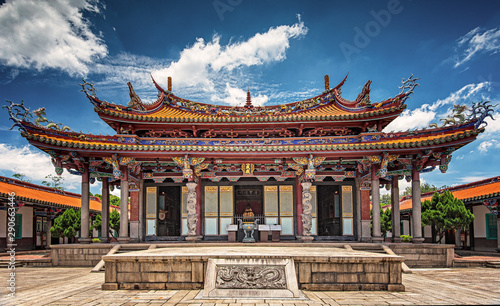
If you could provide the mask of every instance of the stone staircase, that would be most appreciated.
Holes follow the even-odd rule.
[[[155,245],[136,245],[118,244],[113,247],[106,255],[121,254],[136,251],[146,250],[149,249],[154,248],[157,246]],[[105,270],[105,265],[104,260],[100,260],[100,262],[90,271],[93,272],[101,272]]]
[[[349,245],[352,250],[368,252],[375,253],[393,255],[397,255],[387,246],[382,244],[372,243],[364,243],[362,244],[351,244]],[[402,265],[402,269],[403,273],[412,273],[411,269],[403,262]]]

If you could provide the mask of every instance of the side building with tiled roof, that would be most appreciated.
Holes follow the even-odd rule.
[[[16,251],[46,248],[51,243],[50,229],[53,219],[64,212],[67,208],[80,209],[81,205],[81,195],[53,188],[38,185],[6,177],[0,176],[0,224],[4,224],[0,228],[0,251],[7,248],[9,244],[15,245]],[[95,214],[101,212],[101,203],[98,197],[90,197],[89,205],[91,214]],[[13,208],[15,222],[14,227],[15,231],[13,235],[14,242],[9,241],[11,237],[9,235],[9,214],[13,211],[8,208]]]
[[[436,192],[442,192],[447,189],[457,198],[463,201],[465,205],[474,215],[474,221],[465,232],[455,234],[449,233],[446,237],[446,243],[455,243],[457,246],[478,251],[494,251],[500,249],[499,233],[500,229],[499,207],[500,199],[500,176],[497,176],[483,180],[439,190]],[[406,196],[401,198],[400,207],[403,234],[411,234],[411,225],[412,201],[411,196]],[[424,237],[430,241],[432,233],[429,226],[424,227]],[[435,192],[422,193],[421,201],[430,200]]]

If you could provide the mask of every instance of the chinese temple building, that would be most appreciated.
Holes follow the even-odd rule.
[[[342,88],[347,78],[331,89],[325,75],[325,91],[315,97],[292,103],[270,106],[253,106],[249,91],[244,106],[236,107],[199,103],[178,97],[173,93],[170,78],[166,90],[153,81],[158,91],[158,99],[153,103],[143,103],[129,82],[130,100],[127,105],[112,104],[97,97],[94,85],[85,81],[80,85],[100,118],[116,131],[116,135],[108,136],[78,133],[47,120],[43,108],[33,111],[36,118],[32,123],[28,118],[29,111],[21,104],[11,104],[8,108],[15,125],[30,143],[51,155],[57,173],[61,174],[64,168],[71,173],[82,177],[82,242],[90,241],[85,235],[89,212],[89,181],[102,180],[102,231],[107,232],[109,187],[116,184],[121,190],[121,225],[119,241],[188,240],[228,240],[228,225],[238,224],[238,219],[258,220],[259,224],[280,225],[280,239],[381,241],[379,191],[380,186],[392,186],[393,216],[399,219],[399,202],[398,181],[402,179],[412,181],[413,242],[422,242],[420,190],[420,174],[438,168],[445,173],[454,151],[475,140],[478,134],[484,131],[484,119],[492,113],[491,107],[485,103],[474,104],[471,114],[465,114],[466,107],[456,106],[453,113],[441,126],[434,125],[426,129],[387,133],[382,130],[407,108],[405,103],[417,85],[415,78],[404,79],[399,93],[385,101],[371,102],[369,80],[354,101],[342,97]],[[399,220],[394,220],[394,240],[399,241]],[[370,192],[373,199],[373,221],[370,215]],[[129,194],[131,201],[129,215],[127,201]]]

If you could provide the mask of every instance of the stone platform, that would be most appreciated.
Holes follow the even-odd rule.
[[[319,246],[290,243],[289,245],[271,246],[251,245],[237,246],[218,245],[210,246],[192,246],[174,246],[127,253],[103,256],[105,263],[105,282],[102,286],[102,290],[135,289],[155,290],[162,289],[185,289],[189,290],[200,289],[204,287],[207,268],[209,259],[230,259],[253,260],[286,259],[293,260],[299,289],[308,290],[350,291],[369,290],[405,291],[405,287],[402,283],[402,267],[403,257],[399,256],[350,250],[338,247]]]

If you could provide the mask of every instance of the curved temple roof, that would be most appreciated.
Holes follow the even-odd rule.
[[[199,175],[211,165],[223,163],[222,159],[232,165],[231,172],[238,171],[234,164],[251,163],[261,164],[262,171],[281,165],[281,179],[287,177],[288,169],[294,169],[299,176],[308,155],[310,161],[320,159],[326,163],[336,163],[335,167],[317,169],[330,174],[340,171],[342,158],[349,164],[344,176],[366,178],[373,164],[380,164],[380,176],[405,175],[414,167],[420,172],[431,171],[438,166],[441,171],[446,171],[453,151],[473,141],[484,129],[485,119],[492,116],[493,108],[486,102],[474,103],[469,115],[465,115],[466,106],[456,106],[452,114],[440,128],[434,123],[432,128],[402,132],[381,133],[382,127],[396,117],[405,107],[404,103],[417,85],[412,77],[402,82],[400,95],[374,105],[369,101],[370,81],[366,83],[362,91],[353,102],[341,98],[341,87],[345,81],[314,98],[284,105],[267,107],[252,107],[248,96],[247,107],[238,108],[203,104],[181,99],[158,86],[159,98],[155,104],[143,104],[129,84],[131,100],[128,107],[116,105],[97,99],[92,83],[80,84],[102,118],[109,122],[114,114],[117,135],[95,135],[68,131],[51,122],[45,126],[39,124],[40,119],[47,119],[43,108],[33,111],[38,117],[33,123],[28,119],[30,112],[22,103],[6,106],[15,125],[30,143],[51,155],[56,171],[62,172],[63,167],[80,174],[86,171],[84,165],[88,164],[91,178],[108,177],[118,178],[120,166],[125,165],[136,174],[153,175],[166,171],[170,175],[179,175],[180,168],[158,169],[159,173],[141,165],[147,163],[158,165],[162,162],[182,158],[198,159],[196,169]],[[139,133],[124,131],[132,125],[141,129]],[[372,127],[375,122],[377,129],[369,128],[370,119]],[[247,125],[238,130],[242,123]],[[217,171],[214,166],[210,173]]]
[[[372,103],[370,99],[370,80],[365,85],[362,91],[354,101],[349,101],[341,97],[341,88],[347,79],[347,75],[343,81],[334,88],[328,89],[318,96],[292,103],[269,106],[252,106],[247,100],[247,105],[240,107],[223,106],[196,102],[181,98],[162,88],[152,79],[159,93],[157,101],[151,104],[145,104],[135,93],[131,84],[129,84],[130,95],[131,99],[127,106],[117,105],[100,100],[95,94],[93,87],[86,87],[87,83],[81,84],[87,96],[95,107],[95,111],[105,120],[118,121],[124,120],[142,122],[146,121],[169,122],[261,122],[319,120],[319,121],[344,120],[374,120],[381,116],[393,120],[406,108],[405,101],[413,91],[403,91],[394,97],[378,103]]]

